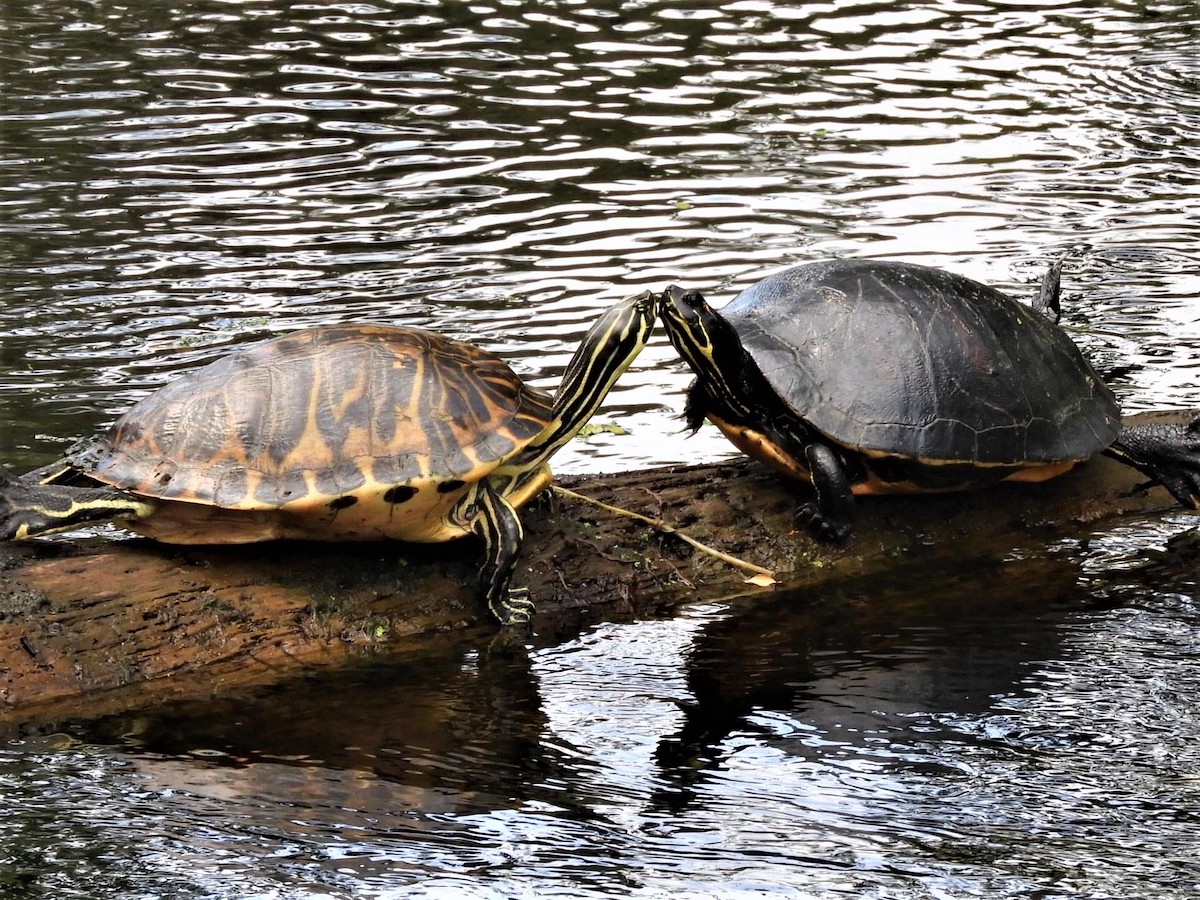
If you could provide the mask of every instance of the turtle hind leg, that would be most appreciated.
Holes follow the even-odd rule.
[[[498,621],[504,626],[525,625],[531,620],[534,610],[528,589],[510,587],[510,580],[523,543],[523,532],[519,518],[513,506],[485,480],[480,485],[473,502],[476,511],[471,528],[485,541],[486,555],[480,574],[485,596],[489,609]]]
[[[1200,509],[1200,417],[1186,423],[1152,423],[1124,427],[1112,445],[1104,451],[1109,456],[1131,466],[1165,487],[1182,506],[1192,509]]]
[[[81,488],[44,484],[16,477],[0,466],[0,540],[20,540],[67,530],[87,524],[112,520],[144,518],[154,511],[156,504],[152,501],[110,488]]]
[[[1065,256],[1052,263],[1043,277],[1040,287],[1038,296],[1033,303],[1033,309],[1054,323],[1058,323],[1061,317],[1060,293],[1061,285],[1061,275]]]

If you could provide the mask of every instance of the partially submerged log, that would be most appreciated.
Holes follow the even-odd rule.
[[[82,541],[48,540],[0,546],[0,731],[55,718],[88,716],[184,697],[282,680],[305,669],[392,647],[408,635],[474,627],[485,642],[496,632],[474,588],[480,549],[472,540],[434,546],[273,544],[232,547],[182,547],[100,537]],[[562,480],[573,491],[662,520],[709,544],[772,570],[783,588],[799,588],[944,560],[993,558],[1087,531],[1119,517],[1158,514],[1177,507],[1170,495],[1127,467],[1100,456],[1059,479],[1041,485],[1007,485],[976,493],[862,499],[857,533],[846,548],[817,543],[793,521],[805,491],[747,460]],[[744,573],[636,522],[573,500],[541,500],[525,512],[526,546],[518,574],[539,608],[535,630],[573,629],[597,620],[647,614],[692,601],[735,596],[766,589],[746,584]]]

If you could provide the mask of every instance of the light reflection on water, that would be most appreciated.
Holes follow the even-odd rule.
[[[7,73],[0,260],[6,303],[0,310],[0,416],[10,422],[0,446],[9,460],[45,463],[59,448],[39,435],[78,435],[105,422],[178,368],[199,364],[233,343],[331,319],[353,318],[431,326],[504,352],[529,379],[553,388],[572,349],[600,308],[633,290],[679,280],[722,296],[778,266],[828,255],[887,255],[944,265],[1026,294],[1049,256],[1073,248],[1068,322],[1091,353],[1124,373],[1117,386],[1132,407],[1197,404],[1192,354],[1199,323],[1192,234],[1197,96],[1188,7],[997,3],[889,9],[848,1],[831,4],[551,4],[363,4],[350,7],[193,3],[128,12],[102,5],[27,5],[0,38]],[[710,431],[684,444],[670,416],[688,379],[660,335],[635,370],[616,386],[608,413],[632,433],[566,448],[559,469],[593,470],[710,459],[731,451]]]
[[[1200,312],[1195,242],[1200,106],[1193,6],[1182,3],[1007,3],[547,2],[291,4],[189,0],[177,4],[25,3],[6,9],[0,48],[0,457],[38,465],[175,373],[247,340],[320,322],[355,319],[426,325],[502,352],[536,384],[553,388],[573,348],[601,307],[635,290],[680,281],[723,299],[763,272],[826,255],[882,255],[945,266],[1029,296],[1048,258],[1070,249],[1066,323],[1132,408],[1200,406],[1195,363]],[[544,637],[528,658],[498,656],[460,636],[433,640],[402,658],[272,691],[79,726],[0,749],[0,895],[145,897],[849,897],[1194,896],[1198,778],[1195,553],[1144,569],[1185,520],[1137,524],[985,571],[686,612],[673,620],[603,624],[580,637]],[[689,378],[660,334],[615,390],[605,413],[630,431],[566,448],[557,469],[598,471],[712,459],[732,451],[708,429],[686,442],[674,417]]]

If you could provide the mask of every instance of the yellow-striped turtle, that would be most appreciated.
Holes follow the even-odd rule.
[[[554,399],[522,381],[500,358],[479,348],[424,331],[401,327],[334,325],[289,334],[226,356],[160,389],[131,408],[103,435],[75,450],[58,464],[16,479],[0,468],[0,539],[22,539],[108,520],[163,542],[187,544],[243,543],[275,539],[445,541],[474,533],[487,545],[481,577],[488,606],[503,624],[527,622],[533,612],[526,589],[509,587],[523,537],[517,509],[551,483],[548,458],[579,431],[644,344],[656,318],[654,296],[646,291],[609,308],[581,341]]]
[[[1200,508],[1200,424],[1122,426],[1117,400],[1057,322],[1061,262],[1051,267],[1032,308],[976,281],[929,267],[870,259],[822,261],[794,267],[756,282],[717,313],[698,292],[669,287],[660,298],[660,318],[672,342],[696,374],[684,412],[693,431],[708,417],[739,448],[791,477],[811,482],[816,496],[800,513],[819,535],[838,540],[848,537],[854,522],[853,494],[960,490],[1006,481],[1039,481],[1053,477],[1101,451],[1131,465],[1164,485],[1185,507]]]

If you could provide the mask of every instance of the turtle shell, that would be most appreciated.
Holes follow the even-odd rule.
[[[770,385],[797,416],[841,446],[876,456],[901,456],[934,463],[960,462],[975,465],[1025,465],[1085,459],[1111,444],[1121,427],[1118,403],[1070,338],[1043,315],[994,289],[961,276],[928,267],[876,260],[832,260],[798,266],[767,277],[744,291],[720,311]]]
[[[71,462],[94,479],[147,497],[240,511],[287,511],[293,519],[313,518],[308,536],[334,537],[323,533],[339,510],[354,506],[361,526],[407,539],[445,539],[430,514],[448,508],[456,491],[487,476],[543,431],[553,418],[549,396],[523,383],[502,359],[481,349],[417,329],[375,326],[326,326],[289,334],[226,356],[170,384],[139,402]],[[423,531],[405,528],[407,513],[398,506],[422,491],[429,498],[419,505],[432,518]],[[189,542],[261,539],[262,535],[227,536],[214,533],[178,538]],[[304,536],[305,527],[280,530],[277,536]],[[153,531],[154,514],[140,530]]]

